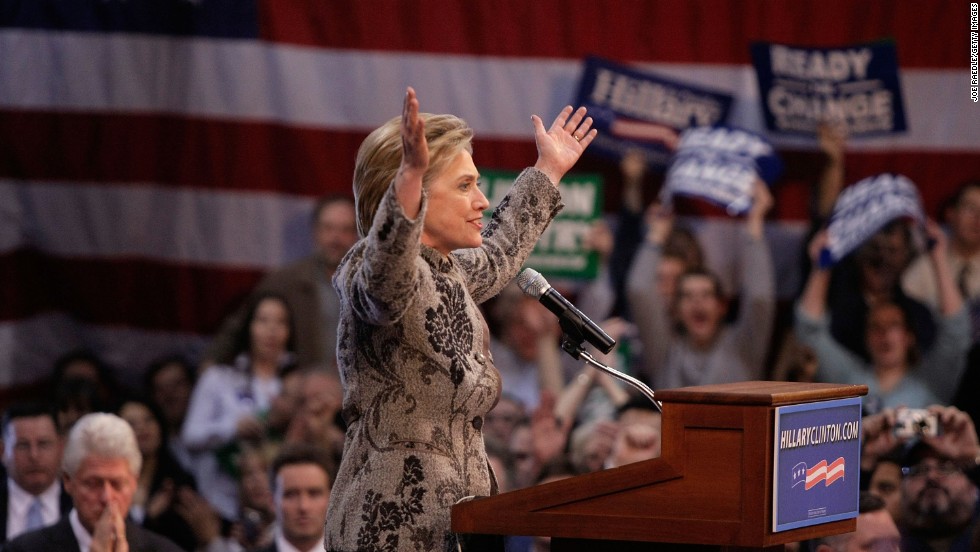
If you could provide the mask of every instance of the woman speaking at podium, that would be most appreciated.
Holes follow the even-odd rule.
[[[456,541],[450,531],[450,509],[461,497],[495,493],[495,483],[487,461],[481,429],[484,415],[496,404],[501,382],[489,353],[489,333],[477,305],[495,295],[515,276],[549,222],[561,207],[557,184],[597,134],[583,108],[565,107],[547,130],[538,116],[531,116],[538,156],[535,166],[524,170],[484,228],[481,215],[488,206],[472,156],[472,130],[457,116],[420,113],[415,90],[407,88],[402,114],[372,132],[362,143],[357,156],[353,183],[361,239],[344,258],[333,279],[342,304],[338,334],[338,362],[345,388],[343,413],[349,426],[340,469],[332,492],[324,536],[327,551],[411,550],[456,550]]]

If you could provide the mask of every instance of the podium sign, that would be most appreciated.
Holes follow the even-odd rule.
[[[857,517],[860,473],[861,398],[855,397],[835,400],[785,406],[776,409],[775,424],[773,476],[773,531],[777,532]]]

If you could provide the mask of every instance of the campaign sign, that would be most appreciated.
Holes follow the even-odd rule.
[[[731,95],[660,77],[600,58],[591,57],[586,60],[575,103],[586,107],[594,120],[593,127],[600,131],[588,150],[615,160],[632,150],[642,151],[651,165],[666,166],[679,132],[691,126],[714,126],[726,121],[733,99]]]
[[[703,199],[724,207],[730,215],[744,214],[751,207],[753,182],[759,177],[770,184],[777,179],[782,169],[782,165],[771,144],[760,135],[739,129],[724,127],[693,127],[681,132],[678,146],[667,173],[661,195],[661,201],[667,204],[674,195],[681,195]]]
[[[894,42],[889,40],[837,48],[809,48],[762,42],[751,44],[751,54],[757,77],[765,120],[768,130],[801,134],[815,134],[819,124],[823,122],[845,125],[848,136],[876,135],[902,132],[906,130],[906,120],[899,79],[897,55]]]
[[[908,217],[920,223],[925,219],[920,195],[914,183],[904,175],[894,175],[886,173],[864,179],[844,189],[838,198],[832,211],[828,231],[828,244],[822,252],[819,264],[823,267],[831,266],[855,249],[889,222],[897,218]]]
[[[599,261],[597,253],[586,248],[585,241],[594,223],[602,218],[603,198],[602,176],[595,174],[566,174],[559,185],[564,206],[543,234],[525,265],[534,269],[545,275],[581,279],[593,279],[597,276]],[[493,211],[511,188],[518,173],[507,171],[480,170],[483,190],[491,206],[484,214],[484,224],[488,223]]]
[[[850,398],[794,405],[776,408],[774,449],[773,500],[773,531],[776,532],[857,517],[858,513],[860,469],[861,423],[861,398]]]

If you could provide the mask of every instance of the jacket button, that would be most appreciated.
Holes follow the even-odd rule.
[[[477,416],[473,418],[471,422],[473,427],[477,430],[481,429],[483,424],[483,420],[481,416]]]
[[[476,360],[480,363],[483,364],[485,363],[485,355],[481,352],[477,352],[475,355]]]

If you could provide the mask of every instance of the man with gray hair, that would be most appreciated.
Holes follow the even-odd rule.
[[[63,480],[65,489],[74,501],[74,507],[68,516],[52,526],[26,533],[11,541],[4,548],[4,552],[31,552],[43,550],[90,552],[180,552],[180,548],[169,540],[146,530],[126,519],[136,488],[142,460],[134,434],[129,424],[117,416],[104,413],[91,413],[80,418],[71,429],[63,456]]]

